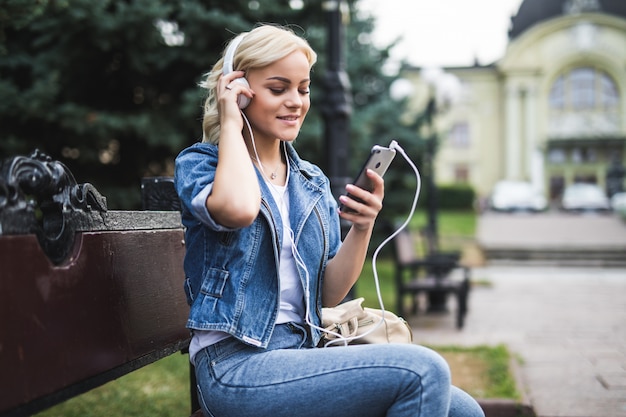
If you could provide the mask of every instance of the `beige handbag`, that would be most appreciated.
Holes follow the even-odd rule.
[[[349,344],[394,343],[412,343],[413,337],[411,329],[407,322],[393,313],[385,310],[383,315],[380,309],[367,308],[362,306],[364,298],[358,298],[341,304],[335,307],[322,309],[322,325],[324,329],[325,346],[338,346]]]

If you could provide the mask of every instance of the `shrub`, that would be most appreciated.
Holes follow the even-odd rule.
[[[474,189],[469,184],[445,184],[437,186],[437,208],[440,210],[473,210],[476,196]],[[428,199],[428,192],[427,188],[423,188],[423,196],[420,197],[422,207],[426,207]]]

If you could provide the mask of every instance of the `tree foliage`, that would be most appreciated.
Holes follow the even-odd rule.
[[[260,21],[287,24],[306,37],[320,56],[312,76],[312,108],[297,143],[299,153],[323,166],[323,120],[320,109],[323,104],[323,76],[326,66],[327,23],[321,0],[300,2],[302,7],[292,8],[289,0],[248,1],[184,0],[3,0],[0,8],[0,158],[29,153],[36,148],[65,163],[80,182],[90,182],[107,197],[110,209],[135,209],[140,207],[140,180],[144,176],[173,175],[173,159],[179,151],[201,138],[201,107],[204,96],[197,84],[218,58],[226,41],[235,33],[248,30]],[[351,148],[355,151],[351,170],[356,171],[372,143],[386,144],[395,137],[414,158],[419,156],[420,142],[416,136],[416,126],[405,126],[400,121],[404,105],[389,98],[389,87],[396,77],[384,75],[381,69],[388,58],[388,49],[378,49],[368,40],[375,21],[370,17],[361,17],[355,12],[356,0],[350,4],[350,21],[346,28],[346,67],[352,86]],[[390,175],[387,190],[388,197],[411,186],[404,167]],[[397,210],[407,211],[406,203]]]

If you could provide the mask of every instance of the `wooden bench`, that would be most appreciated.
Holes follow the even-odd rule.
[[[406,295],[411,297],[411,312],[414,316],[419,310],[418,295],[425,294],[432,305],[428,306],[428,311],[439,311],[446,306],[448,295],[453,295],[456,300],[456,327],[461,329],[464,325],[470,286],[470,277],[471,273],[469,268],[459,264],[458,255],[451,253],[430,253],[422,258],[418,258],[415,243],[415,238],[407,229],[403,229],[393,240],[397,313],[401,315],[406,314],[404,306]]]
[[[179,211],[107,211],[105,199],[90,184],[76,184],[66,167],[38,152],[28,157],[16,157],[2,163],[0,174],[0,400],[0,416],[28,416],[79,395],[167,356],[187,352],[190,334],[185,325],[189,309],[183,291],[184,274],[182,267],[185,245]],[[180,410],[180,415],[200,416],[193,373],[190,368],[190,410]]]

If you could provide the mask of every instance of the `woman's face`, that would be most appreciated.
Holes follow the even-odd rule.
[[[309,63],[304,53],[297,51],[263,68],[251,69],[246,73],[246,77],[255,95],[245,112],[251,124],[256,140],[268,141],[277,139],[287,141],[293,141],[297,136],[310,106],[310,97],[309,93],[310,79]]]

